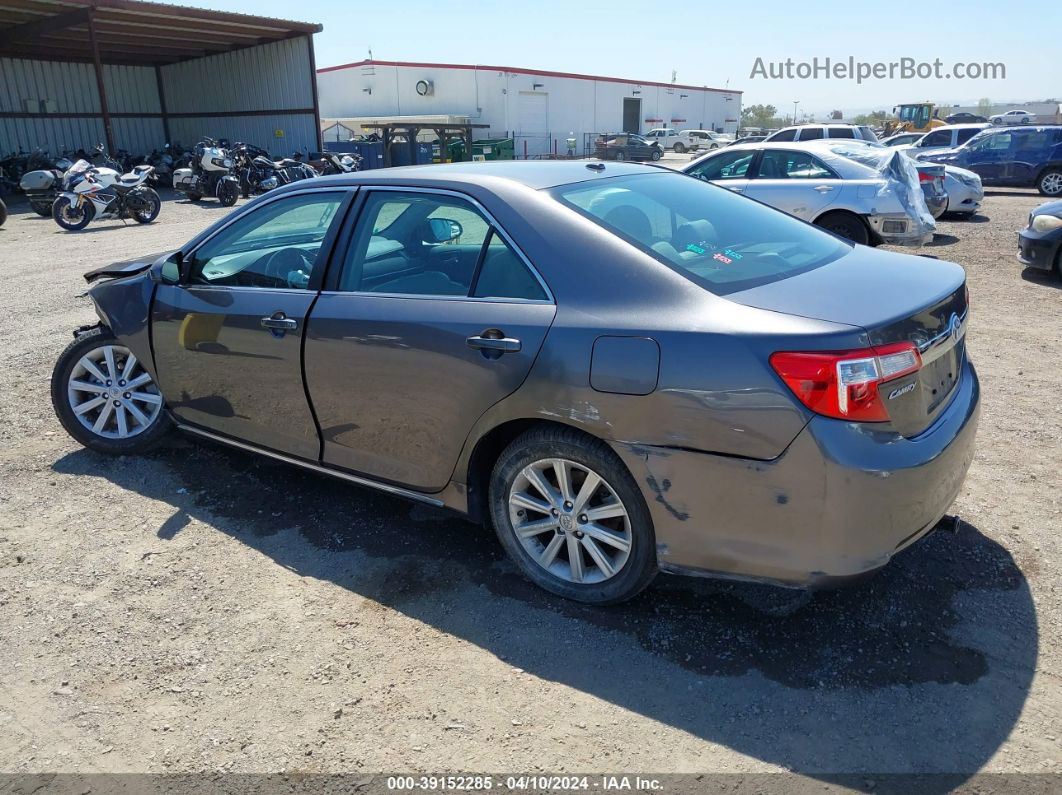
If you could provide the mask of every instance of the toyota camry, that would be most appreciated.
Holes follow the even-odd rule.
[[[53,369],[52,400],[61,423],[79,443],[108,455],[142,453],[176,429],[367,487],[457,511],[491,526],[522,574],[555,594],[600,605],[629,599],[660,571],[748,578],[798,587],[816,587],[868,574],[930,531],[951,505],[972,459],[980,389],[965,347],[969,300],[961,266],[867,248],[708,182],[657,167],[608,162],[490,162],[386,169],[304,181],[271,192],[229,214],[176,251],[107,266],[87,274],[99,322],[79,329]]]

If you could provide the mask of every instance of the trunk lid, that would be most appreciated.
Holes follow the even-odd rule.
[[[879,392],[890,417],[890,427],[905,436],[914,436],[927,429],[946,406],[962,371],[968,315],[965,273],[959,265],[930,258],[896,254],[857,246],[847,255],[827,265],[796,276],[726,296],[730,300],[753,307],[861,327],[867,332],[867,346],[880,346],[900,342],[914,342],[923,360],[920,371],[882,384]]]

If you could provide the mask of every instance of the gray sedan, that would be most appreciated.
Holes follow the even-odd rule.
[[[352,483],[456,510],[491,526],[524,575],[555,594],[600,605],[631,598],[660,571],[745,577],[808,588],[872,572],[933,528],[958,492],[973,454],[980,388],[965,348],[968,302],[963,269],[955,264],[858,247],[800,220],[697,179],[648,165],[568,162],[499,162],[388,169],[294,183],[242,206],[174,252],[107,266],[87,275],[100,322],[78,330],[53,370],[52,397],[59,419],[76,441],[106,454],[146,451],[174,427]]]

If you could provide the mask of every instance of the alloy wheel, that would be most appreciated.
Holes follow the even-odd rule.
[[[1048,195],[1056,195],[1062,193],[1062,172],[1051,172],[1044,176],[1041,182],[1041,187],[1044,193]]]
[[[509,516],[515,536],[523,548],[537,565],[559,578],[573,583],[592,584],[606,581],[620,572],[630,556],[633,539],[628,511],[614,488],[597,473],[585,466],[564,458],[550,458],[536,461],[524,467],[515,477],[508,496]]]
[[[104,345],[87,352],[72,369],[67,384],[67,395],[72,413],[83,426],[99,436],[110,439],[126,439],[138,435],[153,425],[160,415],[163,400],[151,376],[142,366],[134,354],[125,347],[117,345]]]

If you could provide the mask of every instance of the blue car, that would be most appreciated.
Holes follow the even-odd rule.
[[[917,159],[961,167],[976,172],[985,186],[1018,187],[1036,187],[1041,194],[1052,197],[1062,197],[1062,125],[1052,126],[990,128],[973,137],[964,145],[955,149],[940,150],[917,155]]]

